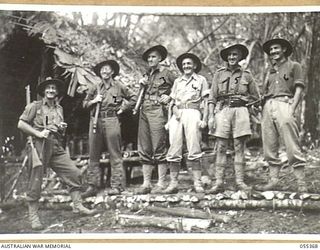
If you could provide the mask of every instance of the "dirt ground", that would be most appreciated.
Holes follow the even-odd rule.
[[[226,223],[216,222],[211,228],[204,230],[197,229],[190,232],[192,233],[229,233],[227,234],[240,233],[275,234],[320,234],[320,222],[319,211],[312,212],[289,210],[256,209],[254,210],[212,210],[212,212],[229,216],[232,216],[232,220]],[[116,213],[114,209],[110,208],[100,210],[100,212],[93,216],[84,216],[74,215],[70,209],[40,209],[40,216],[46,228],[38,233],[54,233],[179,233],[191,233],[189,232],[181,232],[153,227],[126,227],[118,224],[115,220]],[[17,206],[12,208],[0,210],[0,234],[17,233],[33,233],[29,225],[26,206]],[[307,157],[308,163],[306,170],[306,174],[309,188],[311,193],[316,193],[320,194],[320,177],[319,150],[308,151]],[[284,167],[281,172],[281,189],[287,191],[295,191],[296,185],[294,177],[290,168]],[[251,185],[257,184],[267,180],[267,171],[263,168],[256,168],[255,170],[246,172],[246,182]],[[188,185],[192,182],[187,173],[181,180],[181,192],[188,192]],[[127,214],[134,214],[127,208],[120,208],[120,213]],[[130,184],[129,192],[140,185],[138,183]],[[232,182],[233,177],[227,173],[226,181]],[[147,212],[141,211],[138,215],[152,215],[151,212]],[[251,156],[252,163],[258,159]],[[160,213],[156,216],[162,216]]]

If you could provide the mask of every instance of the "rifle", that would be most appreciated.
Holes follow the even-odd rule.
[[[98,118],[100,110],[101,102],[98,102],[96,106],[95,114],[93,122],[93,133],[95,134],[97,130],[97,126]],[[100,95],[100,87],[98,83],[97,88],[97,95]]]
[[[22,173],[24,168],[25,168],[28,160],[28,156],[27,154],[24,158],[24,159],[17,175],[14,180],[12,185],[5,197],[4,200],[4,202],[8,199],[15,188]]]
[[[31,153],[32,167],[33,168],[37,167],[42,166],[42,162],[40,160],[37,152],[34,146],[33,141],[31,136],[28,136],[27,139],[27,144],[29,144],[31,149]],[[24,158],[21,166],[17,175],[14,180],[12,185],[5,197],[4,200],[5,201],[8,199],[15,188],[21,175],[22,175],[24,169],[27,165],[27,161],[29,160],[28,153]],[[29,104],[30,104],[31,100],[30,93],[30,85],[26,86],[26,103]]]
[[[28,136],[27,139],[31,149],[32,163],[32,168],[38,167],[43,165],[41,161],[38,154],[33,142],[32,136]],[[27,87],[26,85],[26,99],[27,105],[31,103],[30,86],[29,84]]]
[[[144,98],[148,85],[142,85],[142,83],[139,91],[139,92],[137,101],[135,106],[133,110],[133,113],[134,115],[137,114],[140,109],[141,106],[144,100]],[[149,75],[145,74],[142,76],[147,80],[148,80],[148,76]]]
[[[255,106],[258,104],[260,105],[262,101],[263,100],[259,98],[259,99],[256,100],[246,104],[246,107]]]

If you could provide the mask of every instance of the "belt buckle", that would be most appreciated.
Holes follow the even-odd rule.
[[[228,104],[230,107],[234,107],[235,103],[235,100],[231,99],[228,100]]]

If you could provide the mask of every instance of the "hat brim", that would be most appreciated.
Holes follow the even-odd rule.
[[[52,84],[56,85],[56,86],[58,90],[58,96],[62,96],[65,95],[65,86],[64,82],[58,79],[49,79],[40,83],[37,87],[37,93],[42,97],[44,97],[44,91],[47,85]]]
[[[192,59],[193,62],[197,65],[195,69],[195,73],[201,72],[200,71],[202,67],[202,64],[199,58],[195,55],[191,53],[185,53],[181,55],[176,59],[176,63],[180,71],[183,72],[182,63],[182,62],[185,58],[189,58]]]
[[[143,53],[142,58],[145,62],[146,60],[147,62],[148,56],[152,51],[156,51],[160,54],[161,58],[161,62],[162,61],[166,58],[168,53],[166,48],[164,46],[160,45],[155,45],[157,46],[154,46],[148,49]]]
[[[101,77],[101,73],[100,72],[102,67],[105,67],[103,66],[108,65],[113,69],[114,73],[112,74],[112,78],[117,77],[115,76],[119,75],[120,67],[118,63],[114,60],[107,60],[102,62],[101,62],[96,65],[93,69],[94,73],[98,76]]]
[[[245,48],[247,47],[241,44],[236,44],[231,46],[230,46],[222,50],[221,49],[220,55],[223,60],[227,62],[228,60],[228,55],[230,50],[235,49],[239,49],[237,50],[241,51],[241,55],[242,55],[241,59],[239,61],[243,60],[247,57],[249,52],[247,48]]]
[[[290,56],[292,54],[293,50],[293,48],[291,44],[288,40],[280,38],[277,38],[269,40],[263,44],[263,49],[266,54],[270,55],[270,47],[274,44],[279,44],[283,47],[286,47],[286,51],[284,53],[286,57]]]

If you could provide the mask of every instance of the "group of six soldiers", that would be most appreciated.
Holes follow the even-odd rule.
[[[200,142],[201,138],[199,128],[206,127],[208,88],[205,78],[197,74],[201,68],[201,63],[198,57],[190,53],[186,53],[178,57],[177,64],[183,75],[175,80],[171,92],[172,75],[169,71],[160,69],[159,64],[167,55],[166,49],[162,46],[154,46],[144,53],[143,59],[147,61],[150,69],[140,84],[147,88],[145,100],[140,110],[139,130],[138,137],[138,149],[143,162],[144,183],[137,193],[147,193],[151,191],[151,177],[153,166],[158,165],[159,177],[158,186],[159,192],[170,193],[177,192],[179,167],[181,159],[183,130],[185,131],[187,146],[189,152],[187,161],[193,170],[194,188],[196,192],[204,192],[201,185]],[[263,47],[264,51],[270,56],[272,64],[268,77],[263,87],[263,94],[266,102],[263,108],[262,128],[264,152],[266,160],[270,163],[270,180],[268,184],[256,188],[261,190],[274,189],[278,183],[278,175],[280,168],[278,156],[279,136],[283,141],[286,147],[289,162],[294,168],[294,172],[298,181],[298,190],[302,192],[307,191],[304,174],[305,161],[301,152],[298,139],[298,128],[294,113],[299,102],[304,85],[301,71],[301,65],[288,59],[292,52],[291,44],[283,39],[273,39],[266,42]],[[216,72],[209,96],[209,129],[215,127],[215,134],[218,139],[218,150],[216,175],[217,183],[207,192],[212,193],[219,191],[222,187],[223,181],[223,169],[225,165],[225,154],[226,142],[232,132],[236,153],[235,162],[236,182],[239,189],[249,190],[243,179],[244,158],[243,154],[245,139],[251,132],[248,126],[249,116],[245,105],[251,97],[258,97],[257,88],[250,73],[240,69],[239,62],[247,56],[247,49],[243,45],[237,44],[220,51],[221,58],[228,62],[228,66]],[[102,88],[115,90],[111,95],[106,90],[104,95],[95,90],[89,91],[83,105],[90,107],[99,102],[105,102],[105,109],[102,109],[97,127],[100,131],[98,151],[104,137],[110,153],[110,160],[112,168],[116,170],[122,163],[120,151],[120,136],[119,123],[116,115],[123,112],[121,98],[128,98],[131,108],[135,101],[134,97],[127,88],[121,86],[112,78],[119,73],[119,66],[114,60],[108,60],[96,66],[95,71],[103,80]],[[58,130],[50,130],[46,129],[46,122],[37,110],[29,105],[20,118],[18,127],[28,134],[35,136],[39,141],[43,141],[50,136],[55,136]],[[46,160],[68,185],[77,189],[82,185],[79,181],[75,184],[67,178],[79,180],[74,166],[69,160],[68,171],[59,171],[59,166],[64,165],[55,158],[65,154],[65,150],[60,152],[60,144],[56,140]],[[58,90],[59,80],[54,80],[49,83],[45,81],[38,86],[43,86],[38,93],[45,97],[42,106],[47,105],[52,109],[57,109],[51,120],[53,127],[59,127],[63,120],[59,106],[54,101],[61,89]],[[172,136],[171,144],[168,153],[166,147],[166,135],[164,128],[166,121],[164,106],[170,102],[173,111],[172,122],[169,127],[169,132]],[[35,228],[40,225],[36,205],[40,195],[38,195],[29,203],[29,213],[32,224]],[[78,191],[72,192],[77,211],[87,214],[92,212],[81,205]],[[90,167],[88,171],[96,171],[96,161],[97,152],[90,152]],[[165,157],[169,163],[171,180],[168,188],[164,187],[164,180],[167,169]],[[121,185],[116,178],[110,188],[115,189],[109,194],[116,194],[121,192]],[[116,128],[107,129],[107,122],[110,118],[117,124]],[[96,135],[91,135],[90,151],[95,147]],[[36,176],[33,172],[34,179],[29,183],[41,179],[42,175]],[[204,113],[201,118],[200,107],[202,102],[204,106]],[[40,194],[41,186],[37,185],[36,192]],[[96,182],[92,180],[92,186],[95,187]],[[33,191],[31,184],[30,197]],[[49,151],[45,147],[42,151]]]

